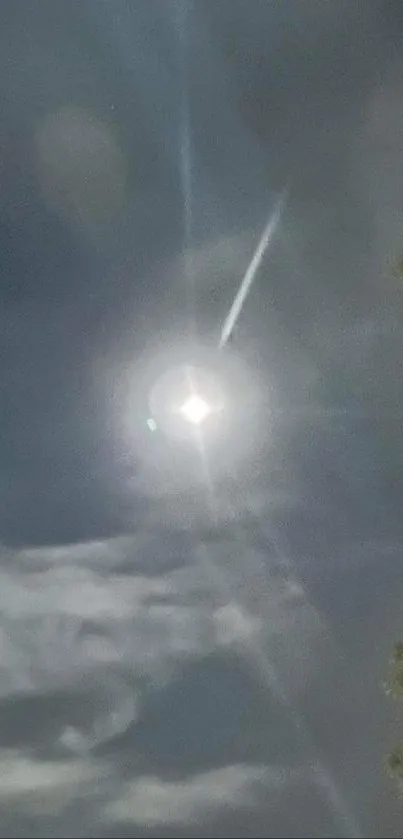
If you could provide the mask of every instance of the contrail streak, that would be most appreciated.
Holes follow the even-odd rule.
[[[276,209],[271,215],[265,228],[257,248],[247,269],[226,319],[223,325],[219,342],[219,348],[222,349],[227,342],[237,321],[248,293],[262,261],[266,251],[275,233],[280,220],[288,192],[288,190],[284,190],[278,202]]]

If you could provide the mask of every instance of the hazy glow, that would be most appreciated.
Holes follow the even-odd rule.
[[[38,127],[35,136],[35,153],[38,178],[45,199],[49,206],[71,222],[90,233],[108,228],[111,221],[117,218],[125,205],[127,196],[127,171],[125,158],[112,125],[100,120],[93,114],[80,107],[67,105],[45,117]]]
[[[207,417],[211,412],[211,408],[207,402],[201,397],[196,394],[194,394],[187,399],[181,407],[181,412],[184,418],[189,422],[195,425],[200,425]]]

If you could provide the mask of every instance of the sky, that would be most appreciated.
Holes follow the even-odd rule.
[[[402,40],[403,10],[400,1],[227,0],[201,4],[186,0],[63,3],[59,0],[13,1],[0,7],[0,376],[1,398],[0,611],[0,836],[25,837],[355,837],[402,836],[403,804],[383,769],[384,755],[400,736],[402,714],[382,689],[394,643],[403,634],[402,529],[402,281],[393,269],[403,250]],[[227,412],[198,443],[164,425],[163,401],[190,358],[228,388]],[[276,232],[267,249],[227,347],[218,350],[221,329],[268,219],[288,189]],[[152,433],[146,423],[153,409],[159,422]]]

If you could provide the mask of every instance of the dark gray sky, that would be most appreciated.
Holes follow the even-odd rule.
[[[219,0],[215,2],[14,2],[0,7],[1,506],[0,836],[401,837],[403,806],[382,770],[383,755],[399,734],[399,714],[380,689],[393,643],[402,633],[402,416],[401,375],[403,302],[392,268],[403,246],[403,6],[396,2]],[[148,394],[164,367],[176,364],[191,336],[191,313],[196,319],[200,357],[229,377],[239,402],[219,446],[210,452],[214,513],[199,454],[186,445],[147,432]],[[288,203],[223,362],[215,350],[220,328],[267,219],[286,183],[290,188]]]

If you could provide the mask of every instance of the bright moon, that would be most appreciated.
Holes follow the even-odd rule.
[[[200,425],[207,417],[211,412],[211,408],[207,402],[203,398],[196,395],[193,395],[187,399],[181,407],[180,411],[184,418],[190,423],[196,425]]]

